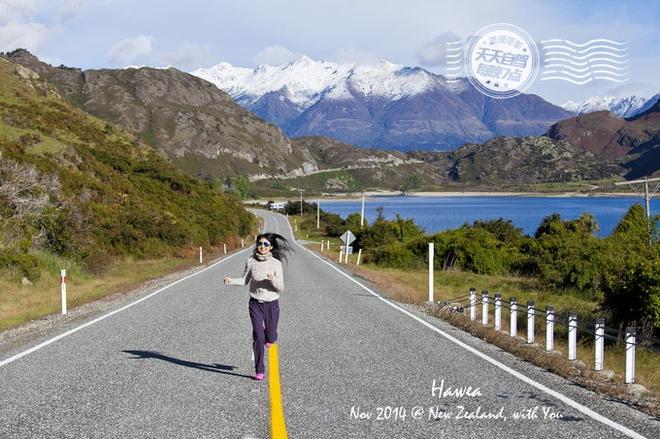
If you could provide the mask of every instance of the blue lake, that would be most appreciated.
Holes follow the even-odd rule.
[[[460,227],[466,222],[470,224],[474,221],[503,218],[509,219],[526,234],[533,235],[543,218],[554,213],[559,213],[563,219],[576,219],[584,212],[591,213],[598,222],[599,230],[596,234],[601,237],[610,235],[630,206],[636,203],[643,205],[643,197],[562,197],[494,196],[424,197],[406,196],[385,196],[367,198],[365,202],[365,217],[370,224],[377,218],[377,207],[383,207],[383,216],[387,219],[395,218],[397,212],[404,218],[411,218],[429,233]],[[338,214],[343,218],[354,212],[360,213],[361,200],[321,200],[321,209]],[[651,208],[652,216],[659,213],[657,200],[651,200]]]

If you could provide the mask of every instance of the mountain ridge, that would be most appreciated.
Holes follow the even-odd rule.
[[[628,96],[614,96],[610,95],[604,96],[592,96],[578,102],[568,101],[560,106],[569,111],[575,112],[577,115],[606,110],[622,118],[632,117],[644,111],[649,108],[660,98],[660,94],[656,94],[652,97],[632,94]]]
[[[68,100],[110,122],[122,125],[169,157],[176,166],[190,175],[207,180],[225,182],[228,177],[243,175],[254,181],[310,175],[323,181],[328,171],[339,172],[341,178],[346,171],[362,175],[363,180],[390,187],[394,184],[405,184],[409,176],[417,176],[431,185],[464,183],[489,185],[493,178],[500,184],[507,185],[506,176],[493,167],[480,165],[479,172],[458,173],[455,180],[450,173],[452,168],[467,169],[465,159],[438,152],[405,152],[357,147],[335,139],[315,136],[288,139],[278,128],[260,120],[240,107],[226,94],[210,83],[174,69],[155,69],[151,68],[83,71],[79,69],[49,66],[23,51],[8,57],[27,65],[34,64],[46,78],[51,78]],[[508,177],[511,182],[520,185],[537,183],[543,177],[565,181],[579,181],[585,178],[607,178],[623,174],[620,169],[610,167],[591,154],[584,155],[571,146],[569,155],[577,164],[568,163],[573,170],[570,174],[558,172],[553,167],[566,166],[564,153],[547,156],[547,151],[557,148],[566,152],[566,146],[549,144],[542,138],[526,138],[521,142],[510,137],[499,137],[480,144],[479,138],[467,145],[473,150],[472,157],[488,157],[487,162],[499,163],[514,155],[525,171]],[[226,142],[214,132],[228,126],[233,129],[233,138],[249,144],[251,122],[258,127],[270,127],[269,133],[281,139],[280,154],[287,156],[289,167],[273,165],[273,158],[266,149],[252,145],[253,149],[237,147],[237,142]],[[508,104],[484,100],[481,94],[470,95],[469,89],[462,89],[464,100],[471,96],[470,104],[484,112],[506,112]],[[198,155],[189,154],[185,143],[166,142],[181,138],[200,143],[193,148],[204,147],[206,138],[219,139],[207,157],[202,150]],[[365,112],[382,111],[383,102],[362,99],[358,94]],[[404,107],[402,113],[414,113],[419,102],[411,103],[403,99],[397,104]],[[329,186],[339,191],[353,186],[340,182],[340,177],[333,177]],[[268,133],[256,132],[258,139],[266,139]],[[226,149],[221,156],[214,156],[218,148]],[[221,109],[205,108],[220,102]],[[535,105],[534,99],[524,98],[529,105]],[[449,94],[446,99],[460,99],[454,94]],[[323,109],[316,108],[321,114],[318,122],[322,122]],[[337,90],[353,95],[354,90]],[[432,100],[427,105],[434,105],[438,100]],[[603,170],[594,172],[602,164]],[[463,160],[457,168],[456,161]],[[525,153],[516,152],[517,147]]]
[[[622,119],[605,110],[586,114],[558,122],[547,131],[546,136],[556,141],[564,141],[591,152],[601,159],[618,161],[629,170],[624,177],[631,179],[637,178],[645,175],[652,176],[660,176],[660,101],[656,101],[654,105],[633,117]]]
[[[209,68],[196,70],[191,73],[209,81],[230,94],[238,103],[266,120],[276,124],[289,136],[323,135],[360,146],[402,150],[452,150],[464,143],[484,141],[502,135],[522,136],[543,134],[552,124],[575,114],[550,103],[535,95],[522,94],[513,99],[497,100],[482,95],[464,78],[456,83],[450,83],[443,77],[419,67],[409,67],[384,60],[372,64],[340,63],[313,60],[305,56],[278,66],[261,65],[253,69],[239,67],[223,62]],[[488,113],[478,110],[485,105],[489,107]]]

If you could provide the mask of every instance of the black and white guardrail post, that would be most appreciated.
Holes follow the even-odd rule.
[[[501,311],[502,305],[501,298],[501,294],[495,294],[494,316],[494,320],[495,330],[497,331],[501,331]]]
[[[605,318],[598,318],[595,323],[595,340],[594,353],[595,357],[594,366],[594,370],[598,371],[602,371],[604,367],[604,342]]]
[[[625,374],[625,378],[624,382],[627,384],[631,384],[635,382],[635,349],[636,329],[633,327],[627,327],[626,330],[625,340],[626,348],[625,350],[626,354]]]
[[[553,306],[547,304],[544,317],[542,312],[538,314],[540,318],[545,317],[545,352],[554,352],[554,331],[555,323],[567,325],[568,331],[568,360],[573,361],[577,360],[578,317],[576,312],[569,312],[567,321],[558,320]],[[627,327],[625,331],[625,384],[631,384],[635,382],[635,366],[636,340],[640,338],[649,340],[654,343],[658,343],[657,339],[637,335],[635,327]],[[615,339],[610,335],[606,334],[606,329],[617,332],[615,329],[605,327],[605,318],[596,318],[594,332],[585,329],[586,332],[594,334],[594,371],[604,371],[605,341],[605,337]],[[535,344],[535,320],[537,311],[535,301],[527,301],[527,331],[526,344]],[[494,294],[494,329],[502,332],[502,308],[507,302],[502,300],[502,294]],[[517,337],[518,302],[513,296],[509,301],[510,317],[510,337]],[[488,290],[483,290],[481,297],[482,310],[481,315],[482,326],[488,326],[489,316],[489,297]],[[477,308],[478,302],[476,288],[470,288],[469,295],[470,320],[474,322],[477,318]],[[432,286],[432,264],[429,260],[429,285]],[[429,294],[430,302],[433,298],[431,288]],[[431,244],[429,244],[430,254],[432,250]]]
[[[530,344],[534,343],[535,333],[535,303],[532,301],[528,301],[527,304],[527,343]]]
[[[571,311],[568,318],[568,360],[576,360],[577,336],[577,314]]]
[[[517,335],[517,302],[515,298],[511,298],[510,303],[510,336],[512,337],[516,337]]]
[[[488,292],[489,291],[485,290],[482,293],[482,325],[487,327],[488,323],[488,319],[489,315],[488,310],[488,304],[489,300],[488,296]]]

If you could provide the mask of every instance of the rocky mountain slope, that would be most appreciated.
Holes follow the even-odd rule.
[[[235,67],[227,63],[222,63],[207,69],[195,70],[193,74],[212,82],[230,94],[241,105],[267,120],[278,125],[290,136],[323,135],[356,145],[402,150],[451,150],[467,142],[481,142],[500,135],[516,136],[541,135],[551,124],[575,114],[547,102],[538,96],[522,94],[512,99],[497,100],[484,96],[473,88],[467,80],[450,84],[443,77],[418,67],[408,67],[384,61],[374,65],[341,64],[315,60],[302,56],[296,60],[280,66],[262,65],[254,69]]]
[[[329,192],[356,191],[368,188],[398,189],[411,186],[411,178],[417,189],[429,189],[440,188],[454,190],[476,189],[494,191],[501,189],[520,190],[542,183],[572,183],[590,180],[610,179],[621,175],[627,171],[615,161],[604,161],[593,154],[562,141],[554,141],[547,137],[532,136],[523,138],[499,137],[480,144],[467,144],[452,152],[439,152],[419,151],[404,153],[391,152],[392,160],[403,161],[399,166],[366,168],[328,168],[295,180],[280,180],[268,179],[257,183],[261,193],[287,196],[299,186],[313,192]],[[333,164],[351,164],[342,158],[344,149],[352,147],[319,136],[293,140],[305,143],[315,156],[330,158]]]
[[[221,176],[244,174],[255,176],[278,175],[296,175],[316,170],[317,166],[307,151],[294,148],[289,140],[277,127],[266,122],[236,104],[231,97],[206,81],[173,68],[165,69],[152,68],[87,70],[50,66],[22,49],[4,55],[9,61],[28,67],[56,86],[69,101],[90,114],[118,124],[139,136],[141,140],[165,152],[178,167],[193,175],[211,178]]]
[[[584,150],[590,151],[601,159],[611,161],[618,161],[628,168],[627,178],[636,178],[646,175],[660,175],[660,102],[656,101],[652,107],[632,118],[622,119],[606,111],[595,112],[568,119],[557,123],[548,130],[547,136],[555,140],[565,141]]]
[[[24,51],[15,51],[4,56],[33,69],[52,82],[70,102],[112,123],[120,124],[169,157],[174,164],[191,175],[213,180],[230,176],[245,175],[252,180],[287,178],[306,175],[318,182],[318,187],[344,191],[365,184],[371,187],[394,187],[405,184],[413,176],[427,186],[450,184],[490,185],[494,183],[524,185],[544,181],[575,181],[621,175],[621,169],[598,157],[545,138],[526,137],[522,139],[507,137],[492,139],[485,143],[472,142],[451,153],[422,151],[410,152],[362,148],[321,136],[311,136],[289,139],[276,127],[237,106],[228,95],[203,80],[173,69],[80,70],[64,67],[51,67]],[[459,100],[474,118],[476,124],[515,131],[519,112],[533,114],[535,105],[546,105],[532,96],[501,101],[490,100],[466,88],[459,87],[444,97],[453,101]],[[416,104],[402,98],[398,104],[400,113],[413,112]],[[346,175],[356,175],[354,183],[341,183]],[[354,122],[347,122],[347,131]],[[537,120],[538,127],[544,122]]]
[[[500,137],[481,144],[466,144],[448,156],[453,162],[448,174],[451,180],[457,182],[469,182],[478,181],[483,183],[496,184],[519,183],[530,184],[548,182],[567,182],[583,180],[595,180],[607,178],[621,174],[623,168],[614,161],[604,161],[597,158],[593,153],[579,149],[564,141],[553,141],[549,138],[532,136],[520,138]]]

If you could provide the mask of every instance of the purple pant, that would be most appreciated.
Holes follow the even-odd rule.
[[[274,343],[277,339],[277,328],[279,316],[279,300],[275,300],[271,302],[265,302],[261,303],[253,298],[249,299],[249,312],[253,330],[253,348],[254,352],[256,373],[265,373],[264,360],[264,342]]]

